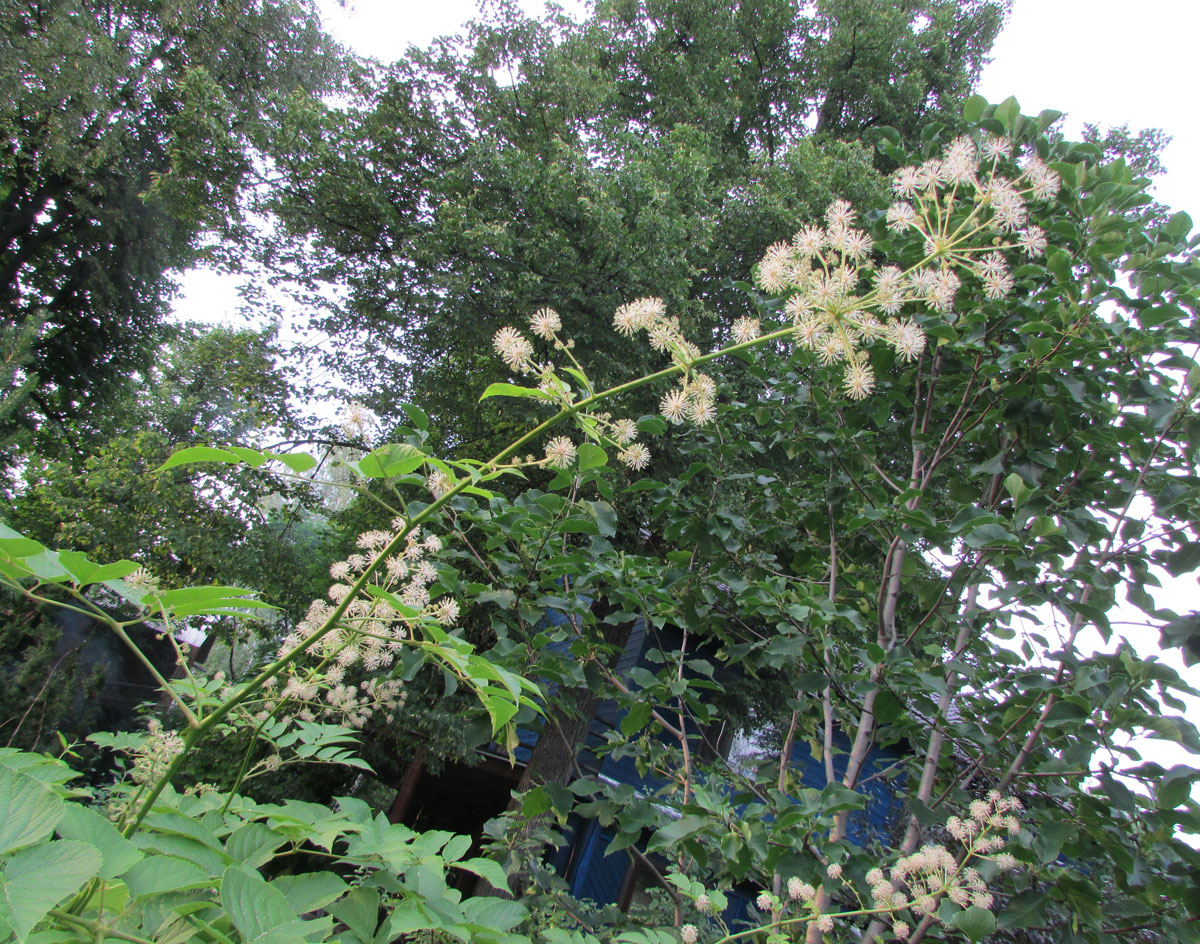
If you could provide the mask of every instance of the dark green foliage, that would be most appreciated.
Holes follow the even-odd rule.
[[[60,647],[61,631],[43,610],[5,593],[0,610],[0,745],[31,751],[61,752],[65,743],[79,742],[102,724],[100,711],[93,699],[104,681],[102,671],[97,667],[81,663],[79,650]]]
[[[198,582],[233,583],[263,590],[296,619],[315,591],[310,581],[325,570],[306,550],[321,539],[311,518],[315,499],[306,486],[293,484],[266,470],[234,470],[203,478],[190,470],[156,471],[176,448],[201,440],[214,444],[244,442],[293,430],[288,377],[278,363],[279,352],[271,336],[249,330],[172,328],[173,341],[158,348],[158,363],[137,382],[124,381],[105,414],[41,431],[33,441],[38,450],[25,461],[18,484],[10,490],[2,515],[10,524],[52,546],[81,551],[102,560],[132,559],[144,565],[169,587]]]
[[[254,157],[291,95],[329,86],[329,58],[311,5],[269,0],[252,3],[28,0],[4,5],[0,18],[0,299],[5,325],[36,333],[6,396],[25,400],[7,408],[6,427],[102,414],[113,383],[146,368],[162,337],[161,323],[174,287],[170,277],[201,257],[205,232],[235,236],[242,224],[241,194],[254,175]],[[21,383],[36,377],[36,389]]]

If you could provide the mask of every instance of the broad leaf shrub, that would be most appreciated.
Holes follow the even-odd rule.
[[[664,358],[660,371],[597,391],[564,331],[570,317],[545,308],[493,340],[512,377],[483,393],[543,403],[552,414],[487,462],[441,460],[423,451],[429,421],[413,407],[407,441],[381,447],[353,465],[381,512],[353,555],[332,565],[333,586],[251,678],[234,684],[187,667],[160,683],[170,707],[141,734],[95,737],[128,762],[118,781],[86,787],[63,761],[16,751],[0,753],[0,929],[13,941],[383,941],[418,939],[573,942],[856,940],[1196,940],[1200,902],[1193,767],[1143,763],[1130,735],[1154,735],[1200,753],[1195,727],[1167,713],[1193,692],[1171,669],[1123,644],[1096,652],[1083,645],[1085,630],[1110,640],[1115,605],[1138,607],[1170,644],[1184,644],[1189,615],[1163,610],[1146,590],[1160,572],[1193,573],[1197,497],[1194,335],[1198,268],[1185,214],[1151,221],[1143,179],[1052,132],[1056,114],[1023,117],[1012,99],[994,107],[973,97],[959,129],[927,128],[921,154],[905,155],[885,130],[879,150],[898,165],[892,206],[856,209],[841,202],[761,260],[728,336],[709,351],[656,298],[632,301],[615,312],[616,331]],[[403,712],[404,680],[430,664],[473,695],[488,733],[511,751],[520,725],[571,717],[547,685],[614,698],[625,713],[600,754],[634,759],[646,788],[574,772],[529,787],[489,830],[491,857],[469,856],[471,838],[398,827],[360,801],[258,803],[239,791],[257,772],[300,761],[363,765],[353,751],[363,729]],[[89,612],[127,642],[132,621],[254,616],[268,605],[231,586],[160,591],[153,577],[125,562],[105,565],[5,532],[0,571],[12,591]],[[599,923],[540,864],[545,842],[572,812],[597,819],[653,873],[660,905],[618,923]],[[209,738],[249,731],[252,745],[231,784],[178,786],[189,754]],[[620,675],[612,666],[620,627],[638,619],[659,635],[649,664]],[[903,806],[892,834],[853,834],[853,816],[880,785]],[[200,447],[167,462],[277,462],[302,475],[306,457]],[[732,762],[705,740],[735,707],[746,743]],[[446,882],[458,870],[520,897],[463,896]],[[667,482],[651,478],[656,450],[676,449],[691,465]],[[461,621],[481,608],[495,639],[485,650],[464,638]],[[724,910],[734,889],[754,890],[746,924],[727,925]],[[809,755],[825,774],[821,790],[799,781],[795,761]],[[651,389],[659,416],[636,410]]]

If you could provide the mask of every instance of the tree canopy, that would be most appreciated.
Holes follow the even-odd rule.
[[[324,360],[384,415],[392,415],[399,398],[414,398],[429,407],[447,436],[482,455],[504,420],[473,405],[473,392],[500,376],[480,355],[492,333],[511,315],[553,303],[587,326],[575,338],[603,364],[624,362],[605,328],[610,312],[625,299],[651,293],[663,297],[681,317],[712,332],[711,308],[741,304],[726,283],[743,275],[770,242],[787,236],[796,219],[817,213],[836,195],[864,202],[879,185],[869,152],[854,141],[873,125],[890,125],[912,137],[923,122],[944,112],[973,81],[1007,10],[1002,3],[915,3],[887,7],[848,1],[805,6],[786,0],[730,5],[668,2],[602,3],[580,24],[560,16],[529,19],[512,4],[496,4],[463,35],[357,76],[357,105],[306,112],[299,118],[301,147],[277,158],[287,181],[271,206],[288,238],[269,247],[268,258],[288,263],[320,331],[335,339]]]
[[[76,2],[32,0],[7,4],[0,16],[0,298],[5,326],[7,428],[101,414],[111,385],[146,367],[159,344],[174,277],[203,257],[205,248],[243,228],[246,188],[258,179],[256,161],[292,96],[330,88],[334,63],[311,6],[272,0],[248,4],[209,2]]]

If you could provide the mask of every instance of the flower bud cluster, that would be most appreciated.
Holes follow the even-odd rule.
[[[924,332],[903,309],[949,317],[965,277],[978,279],[986,299],[1000,300],[1015,287],[1006,251],[1037,255],[1046,251],[1046,234],[1028,222],[1028,200],[1049,200],[1062,185],[1056,173],[1034,156],[1014,175],[1000,166],[1011,155],[1009,142],[990,138],[981,149],[967,136],[952,143],[943,157],[897,171],[892,186],[899,199],[886,213],[887,227],[898,235],[913,230],[923,241],[925,258],[905,272],[893,265],[875,266],[871,258],[874,246],[870,236],[854,227],[855,215],[848,202],[837,200],[827,210],[824,227],[808,226],[797,232],[791,242],[772,245],[754,270],[756,282],[765,293],[789,295],[784,308],[792,317],[797,344],[814,352],[823,365],[843,364],[843,390],[852,399],[866,398],[876,382],[864,345],[877,340],[891,346],[902,361],[919,357],[926,344]]]
[[[130,771],[130,778],[137,784],[151,784],[159,779],[183,748],[183,741],[178,733],[165,730],[157,719],[150,719],[147,726],[148,733],[139,750],[134,757],[133,765]]]
[[[881,869],[873,869],[866,875],[875,908],[891,911],[909,908],[917,915],[933,915],[943,894],[961,907],[991,908],[993,897],[978,870],[966,864],[973,858],[988,857],[1003,871],[1016,867],[1016,859],[1009,853],[1001,853],[1006,841],[1000,833],[1011,835],[1020,832],[1020,823],[1015,813],[1021,809],[1020,801],[992,791],[985,800],[972,801],[969,808],[969,818],[950,817],[946,824],[947,831],[966,846],[965,854],[957,857],[940,844],[928,844],[897,862],[886,877]]]
[[[930,844],[899,860],[887,871],[878,866],[866,872],[866,882],[870,889],[869,901],[859,894],[839,862],[830,862],[825,868],[826,879],[821,885],[840,884],[848,895],[861,906],[853,910],[825,911],[829,898],[811,883],[794,874],[785,881],[786,896],[779,897],[764,889],[756,898],[755,907],[768,921],[786,926],[810,924],[824,934],[834,930],[836,919],[870,915],[888,917],[894,939],[908,940],[914,921],[936,913],[943,895],[962,907],[991,908],[994,899],[979,871],[970,864],[973,859],[988,858],[1003,872],[1017,866],[1012,854],[1000,851],[1006,843],[1001,834],[1010,835],[1020,832],[1020,802],[991,791],[985,799],[970,803],[968,819],[951,817],[946,828],[964,843],[966,851],[957,857],[942,845]],[[697,944],[699,933],[693,925],[684,925],[679,931],[684,944]],[[706,893],[696,898],[698,911],[708,914],[709,898]]]

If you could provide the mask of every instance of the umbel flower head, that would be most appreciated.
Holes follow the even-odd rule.
[[[911,854],[900,858],[886,875],[881,868],[871,869],[866,876],[874,909],[895,913],[908,908],[916,918],[936,914],[942,897],[947,897],[961,908],[976,907],[987,909],[993,905],[993,897],[980,872],[969,864],[974,859],[989,858],[999,872],[1015,868],[1016,860],[1010,853],[1002,852],[1006,841],[1004,836],[1018,833],[1021,827],[1016,815],[1021,809],[1020,801],[991,791],[985,800],[972,801],[967,820],[952,815],[946,822],[946,830],[966,848],[958,857],[941,844],[927,844]],[[896,916],[893,933],[902,940],[907,936],[909,925]]]
[[[891,347],[902,362],[919,358],[926,345],[925,334],[911,316],[922,314],[950,318],[965,278],[977,281],[986,300],[1002,300],[1015,288],[1009,267],[1011,254],[1037,255],[1046,251],[1045,231],[1028,223],[1028,202],[1050,200],[1061,186],[1057,173],[1033,156],[1013,175],[1007,170],[1011,146],[1003,139],[988,139],[981,148],[969,137],[961,137],[951,144],[943,157],[897,171],[892,188],[898,199],[886,212],[887,228],[898,234],[911,233],[921,240],[925,258],[905,271],[894,265],[873,265],[873,239],[855,226],[855,212],[845,200],[834,201],[826,212],[824,226],[805,226],[788,242],[771,245],[753,273],[761,291],[786,296],[785,309],[792,319],[796,343],[814,353],[821,365],[843,365],[843,391],[852,399],[864,399],[874,389],[875,377],[865,348],[877,340]]]
[[[535,360],[534,344],[518,329],[506,325],[493,336],[493,348],[502,361],[513,371],[534,377],[541,398],[567,407],[575,403],[572,388],[558,372],[553,362]],[[618,459],[631,470],[645,469],[650,460],[650,450],[644,444],[636,443],[639,431],[636,423],[630,418],[615,419],[609,414],[587,412],[580,415],[589,423],[589,434],[603,444],[616,447]],[[529,317],[529,328],[536,337],[547,342],[573,365],[566,370],[574,379],[582,379],[587,393],[593,392],[581,367],[572,354],[574,341],[560,337],[563,318],[552,308],[541,308]],[[664,315],[664,304],[658,299],[643,299],[621,307],[616,318],[617,329],[630,334],[642,328],[658,326],[656,335],[660,344],[673,343],[660,324]],[[523,465],[542,465],[554,469],[568,469],[576,459],[577,447],[568,437],[559,435],[548,440],[543,459],[528,458]],[[441,473],[434,473],[427,484],[436,498],[450,489],[452,483]]]

